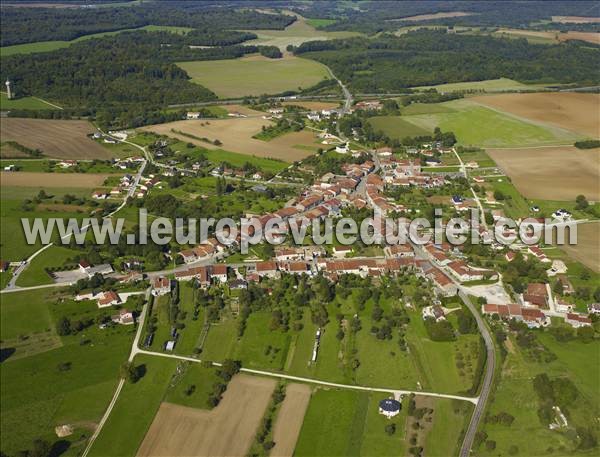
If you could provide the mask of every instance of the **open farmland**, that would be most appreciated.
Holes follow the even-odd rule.
[[[409,22],[416,21],[425,21],[429,20],[449,18],[462,17],[471,15],[476,13],[466,12],[461,12],[458,11],[454,12],[440,12],[429,14],[424,14],[405,17],[391,20],[394,21],[405,21]]]
[[[271,125],[270,121],[256,117],[250,118],[240,118],[205,121],[198,120],[180,121],[144,127],[143,130],[166,135],[210,149],[222,149],[243,154],[278,159],[288,162],[299,160],[315,153],[319,146],[313,133],[309,131],[294,132],[279,136],[268,142],[252,138],[252,136],[259,132],[263,125]],[[217,139],[223,143],[218,146],[175,133],[171,130],[180,131],[200,138],[205,137],[212,141]]]
[[[264,94],[276,94],[290,90],[296,90],[300,87],[305,89],[318,83],[322,80],[330,77],[327,68],[320,63],[310,60],[291,56],[278,59],[271,59],[261,56],[250,56],[245,58],[222,60],[182,62],[177,64],[191,76],[192,81],[206,87],[214,92],[221,98],[231,98],[247,96],[258,96]]]
[[[318,30],[312,25],[303,17],[291,11],[286,11],[286,14],[295,15],[297,20],[283,30],[251,30],[250,32],[255,33],[258,38],[247,42],[247,44],[266,45],[279,47],[282,52],[285,52],[288,45],[298,46],[303,43],[309,41],[338,39],[361,35],[357,32],[339,31],[330,32],[322,30]]]
[[[237,375],[231,380],[220,404],[211,411],[200,410],[166,403],[162,404],[137,454],[138,456],[175,455],[228,456],[244,456],[248,451],[261,420],[267,407],[276,384],[275,380],[242,375]]]
[[[86,136],[96,131],[92,125],[85,121],[5,118],[0,122],[0,135],[3,141],[15,141],[31,149],[40,149],[46,156],[67,159],[107,159],[112,157],[110,151]]]
[[[590,23],[600,23],[600,17],[575,16],[552,16],[552,22],[563,23],[573,23],[577,24]]]
[[[468,99],[451,101],[440,104],[454,111],[448,112],[403,116],[402,119],[430,132],[436,127],[440,127],[443,132],[450,131],[455,133],[459,144],[486,147],[515,147],[549,145],[571,144],[582,136],[561,128],[537,124],[518,117],[485,107]]]
[[[433,129],[425,129],[405,120],[399,116],[378,116],[369,119],[369,122],[375,131],[382,131],[391,138],[398,139],[409,137],[429,135],[432,133]]]
[[[494,109],[534,121],[552,125],[595,138],[600,138],[600,94],[564,93],[550,92],[548,93],[509,94],[475,97],[471,100]]]
[[[415,89],[427,90],[432,88],[442,93],[463,91],[478,92],[496,92],[520,90],[529,90],[537,88],[544,88],[546,85],[530,85],[506,78],[500,78],[496,79],[479,81],[472,81],[442,84],[431,86],[423,86],[415,87]]]
[[[582,150],[570,146],[565,147],[556,147],[520,149],[488,149],[488,153],[510,178],[521,194],[532,199],[573,201],[577,195],[584,194],[591,200],[596,201],[600,200],[600,188],[598,184],[600,179],[600,149]]]
[[[108,174],[76,173],[69,174],[59,173],[17,172],[0,172],[0,181],[2,186],[26,187],[39,186],[43,188],[53,188],[57,187],[64,188],[80,188],[87,187],[91,188],[100,186],[104,183],[105,179],[111,175]]]
[[[336,102],[316,101],[292,101],[288,102],[283,102],[282,105],[285,106],[299,106],[308,110],[313,110],[317,111],[320,110],[333,109],[339,107],[340,103]]]
[[[292,455],[301,429],[305,413],[308,406],[311,395],[311,390],[308,385],[291,383],[286,387],[286,395],[278,414],[273,429],[273,441],[276,443],[270,455],[274,457],[284,457]]]
[[[577,245],[572,245],[566,244],[559,247],[570,256],[600,274],[600,258],[596,255],[590,255],[590,253],[596,253],[600,252],[600,222],[596,221],[577,225]]]
[[[506,36],[510,38],[515,37],[522,37],[526,38],[533,43],[558,43],[571,40],[577,40],[586,41],[595,44],[600,44],[600,33],[594,32],[587,32],[569,31],[565,32],[555,31],[542,31],[532,30],[510,29],[500,29],[496,32],[494,32],[494,36]]]

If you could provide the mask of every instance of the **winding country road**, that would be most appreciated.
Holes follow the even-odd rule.
[[[460,450],[460,457],[468,457],[470,453],[477,431],[485,410],[486,404],[492,385],[496,362],[494,342],[485,322],[478,311],[464,291],[460,289],[459,296],[475,318],[486,347],[486,362],[485,371],[481,386],[481,391],[476,404]]]

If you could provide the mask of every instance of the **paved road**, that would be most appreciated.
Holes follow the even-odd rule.
[[[482,317],[467,295],[460,289],[459,295],[463,302],[475,317],[480,332],[483,337],[486,348],[487,357],[484,376],[482,381],[480,394],[478,398],[479,400],[476,404],[460,450],[460,457],[469,457],[474,439],[485,410],[486,404],[492,385],[496,363],[494,343],[491,335]]]

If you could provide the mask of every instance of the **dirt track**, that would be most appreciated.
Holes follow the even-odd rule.
[[[552,92],[548,93],[504,94],[474,97],[470,99],[487,106],[531,120],[552,125],[595,138],[600,138],[600,95],[595,94],[563,93]]]
[[[54,173],[32,172],[0,172],[0,186],[31,187],[46,187],[50,188],[54,187],[69,188],[94,188],[102,185],[109,174],[75,173]]]
[[[315,153],[319,145],[315,141],[315,135],[308,131],[294,132],[286,134],[268,141],[262,141],[251,137],[260,132],[263,125],[268,126],[271,122],[260,117],[242,118],[211,120],[193,120],[179,121],[145,127],[140,130],[150,131],[166,135],[210,149],[219,149],[261,157],[281,159],[287,162],[291,162],[302,159]],[[217,146],[172,132],[171,129],[178,130],[201,138],[205,137],[212,141],[216,139],[221,141],[223,145]],[[294,148],[298,145],[314,148],[311,150]]]
[[[94,128],[88,121],[54,120],[36,119],[2,118],[0,122],[0,135],[3,141],[15,141],[31,149],[40,149],[48,157],[71,159],[107,159],[113,156],[109,150],[86,136],[87,134],[95,132]]]
[[[304,384],[297,384],[293,383],[288,385],[286,389],[286,396],[281,406],[273,430],[273,439],[275,445],[270,454],[273,457],[292,457],[300,432],[305,414],[310,400],[311,390],[309,386]]]
[[[273,391],[276,384],[276,380],[245,375],[236,375],[229,384],[228,388],[219,406],[210,411],[201,410],[163,402],[138,451],[137,456],[245,456],[250,448],[256,432],[268,405]]]
[[[600,201],[600,149],[581,150],[571,146],[565,147],[551,147],[524,149],[488,149],[488,153],[510,178],[521,194],[528,198],[535,199],[573,201],[578,194],[585,194],[589,200]]]

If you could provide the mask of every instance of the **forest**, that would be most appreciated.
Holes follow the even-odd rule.
[[[82,8],[14,8],[3,6],[0,11],[0,20],[2,24],[1,46],[52,40],[72,40],[81,36],[95,33],[142,27],[149,25],[157,25],[187,27],[197,29],[222,31],[230,29],[282,29],[296,20],[293,15],[267,14],[248,9],[233,9],[213,6],[209,3],[197,2],[154,2],[148,5],[123,7],[104,7],[100,9]]]
[[[501,2],[487,1],[379,1],[375,2],[363,2],[356,8],[347,2],[316,2],[309,5],[291,5],[289,8],[309,18],[327,18],[336,21],[321,28],[331,31],[351,30],[369,34],[397,30],[400,26],[432,24],[458,25],[472,27],[496,27],[500,26],[517,28],[562,29],[592,31],[598,31],[598,24],[570,24],[548,23],[553,16],[581,16],[584,10],[588,16],[597,15],[600,10],[600,4],[592,1],[505,1]],[[398,20],[412,16],[437,13],[439,12],[465,12],[471,14],[460,17],[414,21]]]
[[[349,82],[352,91],[369,93],[397,91],[408,87],[467,81],[476,81],[504,77],[523,82],[552,82],[596,85],[600,79],[596,63],[600,55],[600,49],[581,45],[574,42],[557,45],[537,45],[528,43],[525,39],[512,39],[450,34],[443,30],[428,30],[422,29],[407,33],[399,37],[387,34],[374,39],[358,38],[339,40],[305,42],[294,50],[295,54],[316,60],[330,67],[335,74],[343,80]]]

